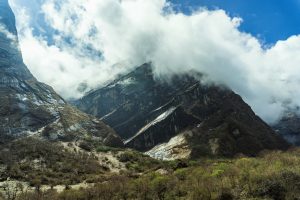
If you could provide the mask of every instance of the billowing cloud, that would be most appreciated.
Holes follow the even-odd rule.
[[[151,61],[155,67],[155,72],[159,75],[168,75],[174,73],[185,73],[191,70],[195,70],[207,75],[207,81],[226,85],[242,96],[245,101],[250,104],[256,113],[269,122],[274,122],[285,109],[300,106],[300,92],[298,88],[300,81],[300,36],[293,36],[284,41],[279,41],[272,47],[264,47],[258,39],[249,34],[241,32],[238,28],[242,20],[238,18],[232,18],[222,10],[210,10],[199,8],[189,15],[174,11],[171,4],[163,0],[45,0],[39,2],[39,11],[45,19],[47,26],[51,28],[53,34],[50,43],[48,38],[34,34],[30,18],[31,13],[18,6],[18,0],[11,0],[17,18],[21,44],[25,62],[34,75],[40,80],[52,86],[62,95],[67,98],[80,97],[85,91],[102,85],[113,78],[119,73],[127,71],[138,65]]]

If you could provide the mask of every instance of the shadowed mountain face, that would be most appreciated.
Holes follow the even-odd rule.
[[[254,155],[264,149],[284,149],[288,147],[288,144],[270,128],[267,124],[263,122],[239,96],[227,89],[221,87],[204,85],[199,82],[201,76],[194,78],[188,75],[175,76],[167,81],[155,80],[150,63],[139,67],[134,71],[116,80],[105,87],[95,91],[91,92],[76,103],[79,109],[91,114],[95,115],[114,128],[119,135],[125,140],[125,144],[129,147],[144,151],[152,150],[148,153],[158,157],[161,154],[165,154],[171,151],[179,151],[189,149],[191,157],[198,157],[202,155],[214,155],[231,156],[239,153],[243,153],[249,155]],[[156,146],[163,143],[165,143],[165,146]],[[166,147],[172,148],[166,151]]]
[[[122,142],[112,129],[99,120],[92,117],[81,112],[67,104],[52,88],[45,84],[38,82],[32,75],[24,64],[19,46],[14,15],[6,0],[0,0],[0,130],[1,142],[5,142],[5,139],[13,139],[17,137],[32,135],[53,140],[70,140],[88,138],[92,138],[101,143],[109,145],[122,145]]]
[[[1,72],[0,70],[2,82],[3,82],[2,74],[8,78],[9,74],[26,80],[34,80],[34,78],[24,64],[22,58],[18,43],[17,31],[15,25],[15,18],[13,13],[11,9],[8,4],[7,0],[0,0],[0,66]]]
[[[281,119],[281,120],[276,123],[277,124],[272,125],[275,131],[279,133],[281,135],[289,142],[294,145],[299,146],[300,146],[300,115],[295,112],[287,112]]]

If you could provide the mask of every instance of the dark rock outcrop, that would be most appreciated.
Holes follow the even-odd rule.
[[[38,82],[29,71],[23,62],[22,55],[19,46],[14,14],[8,4],[7,0],[0,0],[0,132],[1,142],[12,139],[30,135],[55,140],[70,140],[90,138],[103,144],[121,146],[122,142],[112,129],[99,120],[95,118],[83,113],[67,104],[51,87],[45,84]]]
[[[109,84],[105,87],[91,92],[77,102],[78,108],[90,114],[95,115],[114,128],[119,135],[125,140],[125,144],[129,147],[144,151],[148,150],[159,144],[167,142],[173,137],[183,132],[192,151],[191,155],[195,157],[208,154],[226,156],[232,156],[239,153],[243,153],[249,155],[254,155],[265,149],[285,149],[289,145],[269,127],[266,123],[262,121],[238,95],[226,88],[212,85],[205,85],[200,82],[202,75],[186,75],[174,76],[166,81],[155,79],[152,69],[151,64],[145,64],[134,71]]]

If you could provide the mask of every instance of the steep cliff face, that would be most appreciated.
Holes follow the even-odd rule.
[[[86,138],[93,138],[99,142],[109,145],[122,145],[122,142],[112,129],[99,120],[85,114],[70,106],[48,85],[38,82],[29,71],[23,62],[22,56],[19,46],[14,14],[8,4],[7,0],[0,0],[0,130],[1,142],[6,141],[3,139],[13,139],[22,136],[32,135],[53,140],[70,140]]]
[[[1,74],[12,75],[17,76],[20,78],[28,80],[33,79],[34,81],[34,78],[24,64],[22,58],[21,52],[19,48],[17,32],[15,24],[15,18],[13,13],[9,5],[7,0],[1,0],[0,3],[0,64]],[[3,77],[1,83],[5,81]]]
[[[243,153],[249,155],[254,155],[264,149],[283,149],[288,147],[288,144],[279,136],[253,112],[249,106],[236,94],[229,90],[218,86],[210,86],[201,84],[201,75],[193,76],[188,75],[174,76],[166,81],[156,80],[150,64],[145,64],[129,74],[122,77],[103,88],[90,93],[76,103],[79,109],[96,116],[100,118],[115,129],[118,134],[125,140],[125,144],[129,147],[144,151],[150,150],[147,154],[157,157],[167,154],[184,152],[185,156],[190,149],[190,156],[195,157],[202,155],[218,155],[231,156],[239,153]],[[170,150],[163,149],[164,146]],[[179,141],[177,145],[175,141]]]

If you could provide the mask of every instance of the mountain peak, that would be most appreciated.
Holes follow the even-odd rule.
[[[132,148],[142,151],[148,151],[148,155],[171,157],[175,155],[166,155],[166,153],[175,152],[181,152],[176,158],[190,154],[191,157],[195,158],[205,154],[211,155],[232,156],[236,154],[241,153],[248,155],[254,155],[264,149],[285,149],[288,145],[280,136],[276,135],[274,131],[255,114],[242,98],[229,89],[220,86],[208,85],[203,85],[199,79],[188,74],[169,77],[167,81],[156,79],[152,71],[151,64],[144,64],[128,74],[121,77],[107,86],[85,96],[76,104],[81,110],[94,115],[100,118],[115,129],[118,134],[124,139],[126,146]]]
[[[6,0],[1,0],[0,3],[0,61],[0,71],[2,79],[2,85],[4,80],[9,82],[13,81],[11,77],[16,77],[23,80],[34,80],[34,78],[27,68],[23,62],[23,60],[18,40],[17,31],[15,24],[15,17],[11,8]]]
[[[8,32],[15,35],[15,36],[17,35],[17,31],[15,25],[15,17],[11,8],[7,0],[0,0],[0,24],[1,24],[6,28]]]

